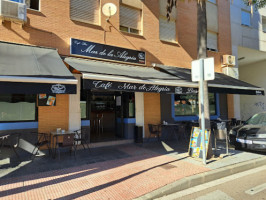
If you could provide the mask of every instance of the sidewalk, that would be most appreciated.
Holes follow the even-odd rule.
[[[24,160],[20,163],[11,165],[6,163],[5,159],[0,160],[0,199],[88,199],[97,200],[111,199],[118,200],[133,199],[137,198],[142,199],[152,199],[166,194],[174,189],[179,185],[182,190],[184,186],[191,186],[192,178],[198,176],[204,177],[203,179],[209,180],[213,177],[212,173],[228,168],[227,172],[234,172],[235,166],[242,164],[243,166],[236,169],[246,169],[246,163],[251,162],[261,164],[266,163],[263,155],[246,152],[235,151],[231,150],[232,155],[222,158],[217,158],[212,160],[205,166],[199,161],[193,159],[187,156],[187,145],[181,142],[169,141],[165,142],[156,142],[142,145],[136,144],[130,144],[108,147],[92,148],[90,153],[88,150],[78,150],[76,159],[68,154],[61,156],[61,160],[54,159],[44,156],[35,158],[34,162],[28,160]],[[219,174],[224,175],[222,170]],[[196,178],[194,183],[198,183]]]

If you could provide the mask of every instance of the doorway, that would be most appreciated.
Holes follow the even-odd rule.
[[[122,136],[123,131],[121,130],[123,126],[118,127],[117,123],[118,121],[118,113],[120,113],[121,105],[117,106],[121,99],[121,96],[117,95],[116,92],[109,92],[103,91],[105,92],[97,91],[92,91],[91,94],[90,102],[91,110],[90,116],[91,126],[91,142],[102,142],[123,139],[123,134]]]

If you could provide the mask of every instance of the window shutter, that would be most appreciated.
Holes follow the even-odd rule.
[[[250,22],[250,12],[244,11],[242,9],[241,16],[241,21],[242,25],[250,26],[251,25]]]
[[[159,3],[160,3],[159,8],[160,6],[160,15],[164,17],[166,17],[167,13],[166,6],[167,8],[167,0],[160,0]],[[175,6],[172,10],[171,14],[170,15],[170,19],[172,20],[176,20],[176,12],[177,14]]]
[[[172,42],[176,41],[176,25],[175,21],[169,21],[168,23],[167,19],[163,18],[160,18],[159,21],[160,29],[159,27],[160,40],[170,41]]]
[[[100,18],[99,11],[99,0],[71,0],[70,9],[70,17],[71,19],[87,23],[98,24],[99,24],[99,16]]]
[[[137,9],[134,9],[126,6],[120,5],[120,25],[123,26],[139,30],[141,30],[141,10]]]
[[[140,0],[121,0],[121,2],[122,4],[130,6],[138,9],[142,9],[142,1]]]
[[[206,7],[207,23],[207,29],[214,32],[218,32],[218,18],[217,14],[218,12],[217,5],[209,2],[206,2]]]
[[[217,33],[212,32],[208,31],[207,34],[207,48],[213,50],[218,50],[217,45]]]
[[[166,17],[167,13],[166,6],[167,8],[167,1],[165,0],[160,0],[159,3],[160,10],[159,27],[160,40],[174,42],[176,41],[176,8],[174,7],[171,14],[170,15],[170,19],[169,23]]]
[[[262,19],[262,28],[263,32],[266,32],[266,17],[263,16]]]

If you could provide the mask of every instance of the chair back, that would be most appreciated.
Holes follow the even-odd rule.
[[[152,124],[148,124],[149,132],[152,133],[153,133],[153,128]]]
[[[62,145],[64,147],[68,146],[72,146],[74,142],[74,134],[67,134],[63,136],[63,140]]]
[[[81,130],[81,137],[82,139],[87,141],[88,139],[89,141],[89,131],[87,130]]]
[[[156,134],[160,131],[159,126],[160,125],[148,124],[150,134],[151,133],[152,134]]]
[[[85,141],[89,141],[90,134],[88,130],[79,129],[79,130],[74,131],[75,133],[75,139],[79,139]]]

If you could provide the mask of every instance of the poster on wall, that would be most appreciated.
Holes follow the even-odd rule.
[[[47,104],[49,106],[54,106],[55,104],[56,97],[54,96],[50,96],[49,94],[47,101],[46,105]]]
[[[194,158],[198,158],[202,159],[203,157],[203,149],[201,141],[201,137],[202,131],[201,132],[200,127],[192,127],[191,135],[190,140],[188,153],[189,155],[190,156]],[[209,143],[210,133],[210,129],[206,129],[205,132],[205,141],[206,157],[207,155]]]
[[[38,106],[55,106],[56,104],[56,95],[46,94],[39,94],[38,97]]]

